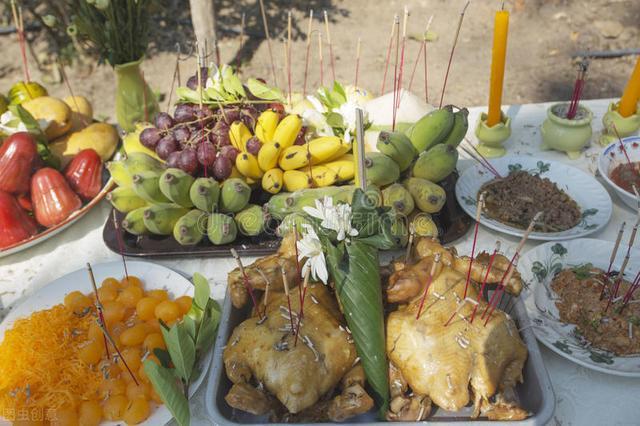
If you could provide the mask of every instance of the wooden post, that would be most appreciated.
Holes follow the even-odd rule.
[[[208,45],[213,46],[216,56],[216,61],[219,62],[219,58],[216,28],[216,21],[214,4],[214,0],[189,0],[190,5],[191,19],[197,41],[200,46],[205,46],[205,40]]]

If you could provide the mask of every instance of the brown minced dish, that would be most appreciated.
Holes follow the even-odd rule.
[[[574,227],[581,222],[581,211],[576,201],[549,179],[522,171],[513,171],[507,177],[495,179],[483,185],[478,194],[484,196],[484,213],[491,218],[505,224],[521,229],[526,229],[537,213],[542,212],[542,217],[533,229],[538,232],[561,232]]]
[[[556,275],[550,285],[558,297],[556,305],[559,311],[561,321],[576,325],[578,331],[593,347],[620,355],[631,355],[640,353],[640,300],[636,297],[640,291],[635,293],[630,302],[622,309],[624,297],[631,283],[621,280],[617,298],[613,298],[614,302],[607,309],[608,293],[601,300],[602,287],[605,283],[604,272],[588,264],[577,267],[565,269]],[[608,288],[613,288],[614,277]]]

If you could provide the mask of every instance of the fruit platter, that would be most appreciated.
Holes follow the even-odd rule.
[[[301,231],[301,215],[326,195],[336,200],[350,200],[354,192],[357,162],[354,153],[355,123],[348,123],[356,107],[365,108],[371,98],[366,91],[335,82],[331,88],[320,88],[315,95],[288,104],[280,91],[256,79],[241,80],[231,66],[200,68],[177,92],[179,98],[172,115],[161,111],[152,123],[140,123],[135,131],[123,136],[124,158],[106,164],[117,187],[107,196],[117,213],[105,223],[103,235],[106,245],[114,251],[133,256],[175,256],[195,254],[227,257],[231,247],[243,253],[256,255],[275,252],[283,234],[294,228]],[[396,211],[400,236],[413,229],[418,236],[440,237],[448,243],[465,233],[471,222],[462,212],[454,196],[458,147],[468,128],[466,108],[456,109],[449,105],[426,113],[414,123],[403,123],[407,131],[371,130],[366,137],[374,141],[364,147],[366,182],[377,207],[388,206]]]
[[[113,157],[119,143],[119,137],[115,126],[94,120],[92,106],[84,96],[71,96],[61,99],[49,95],[43,86],[35,82],[19,82],[14,84],[7,95],[0,98],[0,202],[0,257],[28,248],[62,231],[84,215],[105,197],[111,187],[109,174],[103,164]]]

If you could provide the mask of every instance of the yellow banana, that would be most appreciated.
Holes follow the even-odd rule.
[[[276,194],[282,190],[283,184],[283,171],[278,168],[274,168],[267,171],[262,178],[262,188],[266,191],[272,194]]]
[[[309,169],[301,170],[306,175],[310,177],[315,187],[324,187],[333,185],[337,181],[339,176],[336,172],[329,168],[324,165],[317,165],[312,167]]]
[[[278,164],[278,160],[282,148],[279,142],[273,141],[274,142],[265,143],[260,149],[257,156],[258,164],[262,171],[266,171],[275,168]]]
[[[280,154],[279,165],[283,170],[289,170],[298,169],[305,166],[309,165],[309,158],[308,145],[306,144],[304,145],[294,145],[284,149],[281,155]]]
[[[302,120],[298,115],[290,114],[280,121],[274,133],[272,141],[279,142],[284,149],[293,145],[302,126]]]
[[[238,170],[243,176],[257,180],[263,176],[263,173],[258,164],[258,161],[255,156],[251,154],[246,152],[242,152],[237,156],[236,161],[236,166]]]
[[[241,174],[238,169],[235,165],[233,165],[231,173],[228,177],[227,179],[236,178],[244,178],[244,175]]]
[[[297,170],[288,170],[283,173],[284,188],[289,192],[293,192],[297,190],[311,187],[312,181],[307,174],[301,171]]]
[[[354,157],[352,154],[346,154],[341,157],[337,159],[330,162],[324,163],[323,165],[331,170],[338,175],[338,181],[348,181],[354,178],[355,174],[355,170]]]
[[[311,156],[311,165],[320,164],[335,159],[347,153],[351,148],[351,144],[344,141],[340,138],[335,136],[325,136],[314,139],[308,143]]]
[[[255,129],[255,136],[264,144],[272,141],[274,134],[279,122],[279,114],[270,109],[263,111],[258,118],[257,123]]]
[[[242,121],[236,121],[231,124],[229,131],[229,138],[232,145],[241,152],[246,151],[246,143],[252,136],[251,132]]]

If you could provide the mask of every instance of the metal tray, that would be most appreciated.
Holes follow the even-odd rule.
[[[471,420],[470,415],[473,407],[467,407],[457,412],[449,412],[438,408],[428,420],[430,424],[444,424],[452,422],[462,422],[488,426],[500,424],[519,425],[545,425],[552,417],[555,406],[555,397],[547,371],[543,363],[538,344],[531,328],[531,324],[522,301],[518,298],[513,305],[513,314],[529,353],[523,372],[524,382],[516,387],[517,396],[522,407],[533,414],[525,420],[504,422],[490,421],[485,419]],[[209,416],[215,425],[266,424],[269,419],[265,416],[256,416],[231,408],[223,398],[232,386],[225,372],[223,362],[223,350],[234,328],[247,317],[249,309],[234,309],[227,290],[214,351],[213,363],[206,390],[206,408]],[[362,424],[381,425],[387,423],[378,421],[375,412],[372,411],[353,418],[343,424]],[[411,426],[416,423],[398,423],[394,424]],[[319,424],[333,424],[331,423],[315,423]],[[503,306],[509,306],[508,302]]]
[[[120,225],[119,229],[122,237],[124,255],[139,257],[191,257],[195,256],[204,257],[229,257],[229,249],[234,247],[241,256],[260,256],[274,253],[280,245],[280,239],[275,236],[276,222],[272,220],[266,232],[256,237],[239,236],[232,244],[217,246],[210,243],[207,238],[195,246],[182,246],[171,236],[163,236],[149,235],[137,236],[127,233]],[[443,244],[451,243],[465,234],[472,224],[472,219],[464,213],[455,196],[455,185],[458,178],[458,173],[453,173],[439,184],[446,190],[447,200],[442,210],[432,216],[439,230],[440,239]],[[120,254],[119,240],[110,214],[103,229],[103,240],[109,249]],[[251,202],[261,205],[268,200],[257,195]],[[119,225],[124,219],[124,214],[117,212],[116,217]]]

